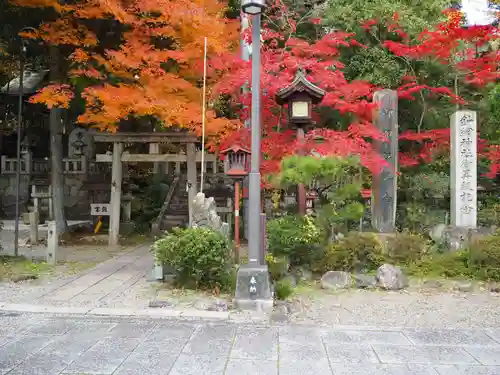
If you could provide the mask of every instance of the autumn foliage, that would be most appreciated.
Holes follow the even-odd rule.
[[[225,5],[217,0],[81,0],[70,4],[61,0],[14,0],[17,5],[33,7],[51,7],[58,13],[57,20],[43,24],[31,37],[40,39],[51,45],[70,47],[73,51],[69,57],[71,61],[69,76],[71,82],[84,82],[86,87],[81,94],[85,100],[85,111],[77,121],[108,131],[115,131],[121,120],[133,117],[153,116],[166,127],[174,126],[199,132],[202,119],[202,98],[200,85],[204,47],[204,36],[208,38],[208,58],[228,52],[238,42],[237,25],[224,18]],[[42,90],[31,100],[53,106],[67,107],[73,94],[68,86],[56,86],[52,85]],[[222,132],[233,127],[234,122],[216,117],[212,110],[207,111],[207,133]],[[112,47],[104,46],[99,37],[103,27],[116,37],[117,43]]]
[[[317,155],[359,155],[362,164],[376,174],[386,163],[375,150],[373,140],[383,140],[384,136],[372,125],[372,95],[378,88],[365,81],[348,81],[343,72],[344,65],[339,61],[341,50],[347,48],[366,48],[356,40],[356,35],[339,32],[327,33],[313,43],[294,37],[298,26],[293,20],[300,19],[281,2],[277,0],[269,12],[270,16],[263,26],[262,73],[261,86],[265,88],[262,98],[263,142],[263,173],[275,173],[283,157],[297,152],[298,148]],[[423,32],[413,45],[405,31],[399,25],[396,13],[391,24],[383,26],[392,34],[392,40],[383,42],[383,47],[408,62],[432,58],[442,64],[453,65],[466,84],[481,86],[499,79],[498,54],[494,52],[479,54],[472,53],[497,37],[497,29],[492,26],[465,28],[461,26],[462,14],[455,11],[448,11],[448,19],[431,30]],[[340,125],[317,128],[307,133],[305,143],[299,145],[295,139],[295,131],[287,127],[286,112],[275,103],[275,95],[278,90],[290,84],[299,68],[306,70],[308,79],[326,91],[326,95],[319,107],[329,107],[352,123],[344,130],[338,130]],[[405,167],[430,162],[435,154],[449,149],[449,129],[436,129],[428,131],[408,131],[400,136],[401,141],[413,143],[409,151],[400,153],[400,164]],[[250,63],[244,62],[235,57],[231,58],[226,57],[220,61],[212,61],[212,68],[224,72],[223,78],[216,87],[218,93],[230,93],[244,120],[249,117],[250,95],[242,93],[239,89],[250,77]],[[397,91],[400,99],[415,100],[416,96],[437,96],[459,105],[467,105],[466,101],[450,87],[435,87],[412,76],[405,76]],[[248,129],[240,129],[223,141],[223,148],[234,142],[248,143],[249,135]],[[367,33],[381,25],[377,20],[369,20],[363,26]],[[485,157],[499,154],[489,150],[484,141],[479,149]],[[308,22],[316,24],[315,20],[302,18],[300,22]]]
[[[237,23],[224,19],[224,5],[216,0],[81,0],[72,5],[62,0],[12,0],[23,6],[53,8],[58,15],[57,20],[43,24],[32,36],[49,44],[72,48],[70,82],[85,82],[83,92],[79,93],[85,100],[85,110],[78,120],[107,131],[115,131],[121,120],[133,117],[154,117],[166,127],[175,126],[199,132],[202,117],[200,85],[203,59],[204,37],[208,37],[209,77],[209,95],[213,103],[222,95],[231,98],[229,104],[236,118],[232,120],[216,116],[210,105],[207,115],[208,134],[217,134],[223,149],[236,141],[249,148],[249,132],[242,124],[250,116],[251,94],[240,89],[246,85],[251,89],[251,64],[239,57]],[[263,173],[273,173],[279,170],[281,159],[300,150],[317,155],[358,155],[363,166],[376,174],[385,163],[374,147],[374,140],[386,139],[371,122],[374,110],[373,93],[380,88],[366,81],[347,80],[340,57],[344,49],[364,49],[356,35],[339,31],[325,33],[318,19],[300,15],[286,6],[282,0],[273,0],[269,6],[262,27],[262,129]],[[362,26],[364,32],[375,34],[382,26],[390,38],[381,42],[381,46],[409,66],[420,61],[430,60],[452,67],[463,84],[480,87],[499,79],[499,54],[494,50],[478,53],[498,38],[498,29],[492,26],[462,27],[463,14],[448,10],[448,20],[412,39],[400,25],[397,14],[389,24],[382,24],[377,20],[367,20]],[[294,130],[287,125],[286,108],[280,108],[275,101],[276,92],[291,83],[298,69],[304,69],[310,81],[325,90],[326,94],[315,115],[316,127],[307,132],[304,143],[297,144]],[[429,162],[435,154],[449,149],[449,129],[422,130],[418,126],[400,135],[401,143],[410,144],[400,155],[400,166],[411,166]],[[400,100],[413,100],[432,97],[467,108],[468,102],[452,87],[436,87],[422,77],[406,75],[397,90]],[[76,93],[76,86],[66,85],[50,85],[32,99],[47,105],[67,107]],[[500,169],[500,151],[481,142],[480,153],[492,161],[492,171]],[[297,30],[304,23],[316,29],[318,37],[312,42],[300,38]],[[97,25],[108,24],[108,32],[118,34],[116,45],[110,46],[102,41],[102,27]],[[326,121],[319,114],[324,110],[335,115]],[[250,42],[250,32],[244,36]]]

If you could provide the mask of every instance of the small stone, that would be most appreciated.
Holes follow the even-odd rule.
[[[24,274],[26,275],[20,274],[22,275],[15,275],[11,277],[11,281],[15,283],[22,282],[22,281],[35,280],[39,277],[38,276],[33,274]]]
[[[434,289],[438,289],[442,287],[443,285],[443,283],[441,281],[437,280],[426,280],[422,285],[423,288]]]
[[[409,285],[408,279],[401,269],[392,265],[388,264],[384,264],[377,269],[376,278],[380,287],[387,290],[399,290],[404,288]]]
[[[206,309],[209,311],[215,311],[222,312],[226,312],[229,310],[227,301],[220,299],[218,299],[211,305]]]
[[[375,276],[360,274],[355,274],[353,275],[352,276],[353,282],[356,287],[363,289],[371,289],[376,287],[377,281],[376,277]]]
[[[208,310],[211,305],[205,300],[199,300],[195,302],[194,307],[195,308],[199,310]]]
[[[168,308],[173,306],[173,305],[170,301],[164,300],[153,300],[149,302],[149,308]]]
[[[461,292],[470,292],[473,290],[473,286],[471,282],[458,282],[454,285],[454,289]]]
[[[288,313],[291,315],[297,315],[303,312],[304,310],[304,308],[300,300],[293,300],[289,301],[282,301],[285,302],[288,309]]]
[[[324,289],[334,290],[351,288],[352,281],[350,273],[342,271],[328,271],[322,276],[321,281],[321,287]]]
[[[488,284],[488,290],[493,293],[500,293],[500,283],[492,283]]]

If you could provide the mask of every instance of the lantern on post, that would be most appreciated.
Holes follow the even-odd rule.
[[[279,90],[276,95],[276,102],[280,105],[288,104],[289,123],[298,130],[296,137],[300,146],[304,141],[305,128],[313,123],[312,118],[312,105],[319,104],[325,95],[325,91],[310,82],[306,77],[303,71],[299,68],[293,82],[288,86]],[[298,200],[299,214],[306,215],[306,192],[304,184],[299,184],[298,189]],[[300,149],[298,154],[303,154]]]
[[[366,207],[370,206],[370,204],[372,193],[372,189],[361,189],[360,193],[362,197],[365,201],[365,213],[366,211]],[[360,219],[359,229],[361,233],[363,230],[363,225],[364,213],[363,215]]]
[[[237,144],[236,144],[220,152],[225,157],[224,166],[225,174],[235,181],[234,214],[235,219],[234,222],[235,227],[234,230],[234,235],[236,252],[235,257],[236,262],[239,262],[239,258],[240,236],[239,232],[240,228],[240,217],[239,213],[240,201],[240,186],[241,182],[248,174],[251,153],[250,150]]]

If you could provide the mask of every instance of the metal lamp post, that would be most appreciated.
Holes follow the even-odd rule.
[[[21,165],[21,139],[23,102],[24,86],[24,55],[26,51],[26,47],[24,39],[22,39],[21,44],[19,61],[20,63],[19,80],[18,105],[17,128],[17,151],[16,158],[17,156],[16,169],[16,191],[15,214],[15,224],[14,247],[14,255],[17,256],[19,249],[19,226],[20,206],[19,202],[20,198],[20,187]],[[29,26],[20,30],[20,33],[32,30],[35,30]]]
[[[267,266],[261,262],[260,257],[262,242],[262,234],[265,229],[261,224],[261,187],[260,164],[261,145],[260,100],[261,91],[260,86],[260,72],[261,66],[260,51],[261,45],[260,32],[261,14],[266,8],[266,0],[242,0],[241,5],[242,12],[252,16],[252,80],[251,125],[251,160],[250,171],[248,176],[249,186],[248,244],[248,265],[241,266],[238,271],[235,299],[235,303],[239,308],[246,309],[269,310],[272,306],[272,297]]]
[[[251,161],[249,177],[249,206],[248,239],[248,259],[250,265],[259,265],[259,259],[261,240],[261,224],[260,220],[261,204],[261,186],[260,165],[261,143],[261,115],[260,102],[261,90],[260,86],[261,52],[260,26],[261,20],[261,14],[266,7],[265,0],[244,0],[241,5],[243,12],[252,15],[252,75],[251,120]]]

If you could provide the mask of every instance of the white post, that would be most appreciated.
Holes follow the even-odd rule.
[[[52,220],[54,219],[53,210],[53,202],[52,185],[49,185],[48,189],[48,193],[49,199],[48,197],[49,203],[49,219]]]
[[[39,212],[40,208],[39,207],[39,200],[36,193],[36,185],[32,185],[31,198],[32,196],[33,201],[34,211]]]
[[[160,148],[158,143],[150,143],[149,146],[149,153],[155,155],[160,154]],[[154,164],[153,170],[154,174],[158,174],[160,171],[160,164],[156,162]]]
[[[55,221],[49,221],[48,224],[47,250],[46,259],[47,263],[54,265],[57,263],[58,245],[58,237],[57,226]]]
[[[122,169],[121,157],[123,152],[123,144],[120,142],[114,142],[113,146],[112,165],[111,199],[111,209],[109,235],[109,246],[117,246],[119,239],[120,216],[121,202]]]
[[[477,224],[477,122],[476,111],[461,110],[454,113],[451,117],[451,182],[451,226],[462,227],[475,228]]]
[[[38,222],[39,224],[38,215],[38,211],[36,210],[33,212],[29,212],[30,233],[30,239],[31,245],[35,245],[38,244]]]

